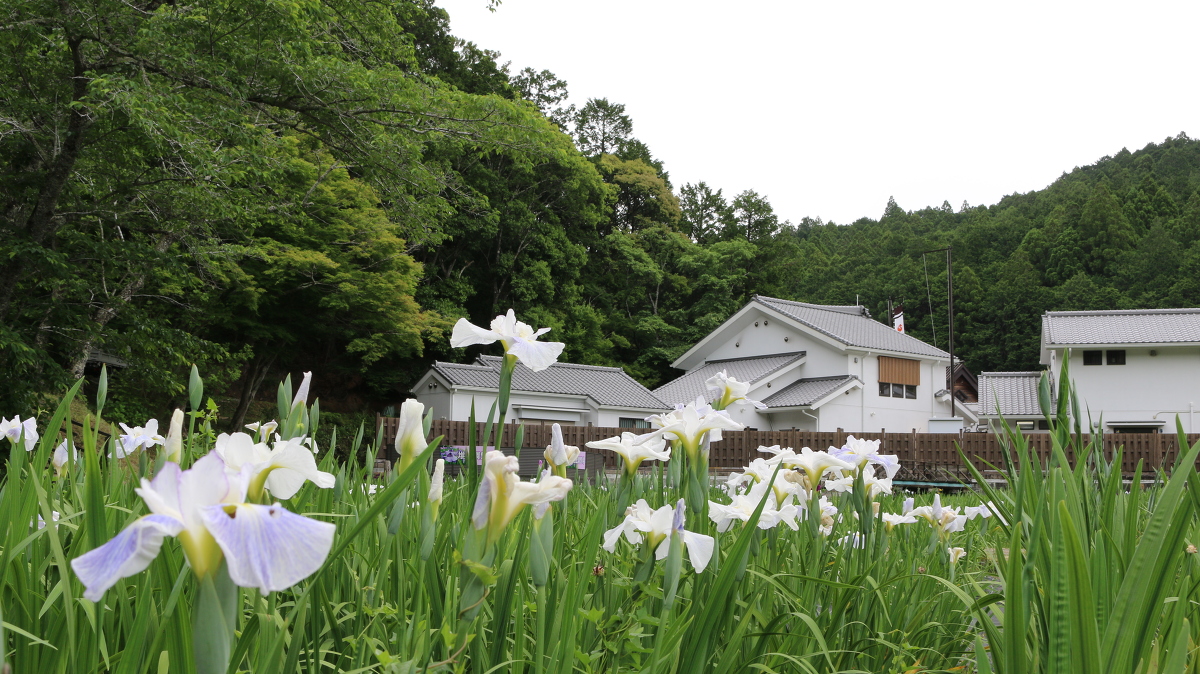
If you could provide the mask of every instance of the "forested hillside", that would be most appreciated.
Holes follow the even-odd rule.
[[[906,209],[897,203],[862,205],[883,215],[843,225],[774,212],[766,195],[670,181],[670,158],[654,156],[619,103],[597,98],[569,107],[567,85],[548,71],[510,69],[497,54],[453,38],[445,12],[424,0],[365,5],[347,0],[249,5],[202,2],[181,6],[90,0],[61,9],[20,1],[0,23],[0,80],[11,83],[0,100],[0,406],[28,405],[83,371],[98,351],[127,363],[113,378],[124,399],[154,412],[181,395],[190,362],[198,362],[215,389],[227,388],[244,402],[286,371],[317,370],[317,391],[348,410],[397,399],[431,360],[470,357],[447,346],[447,327],[461,315],[479,323],[510,307],[568,345],[564,360],[623,367],[651,387],[672,376],[668,363],[757,293],[819,303],[863,303],[882,319],[889,301],[904,303],[909,332],[945,348],[945,264],[931,249],[953,246],[957,349],[974,371],[1035,368],[1041,312],[1052,309],[1200,306],[1200,142],[1181,136],[1071,170],[1044,190],[1004,198],[996,205]]]

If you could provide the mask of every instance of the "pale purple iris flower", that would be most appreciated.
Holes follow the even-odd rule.
[[[119,441],[114,456],[119,459],[127,457],[140,449],[148,449],[154,445],[165,445],[166,439],[158,434],[158,419],[149,419],[143,427],[130,427],[123,423],[118,424],[126,432],[119,436]]]
[[[137,491],[152,513],[134,521],[109,542],[71,561],[72,567],[85,586],[84,597],[95,602],[120,579],[145,570],[158,554],[165,536],[177,537],[193,570],[200,579],[215,573],[224,559],[231,579],[238,586],[258,589],[264,594],[287,589],[320,569],[331,549],[336,526],[288,512],[280,504],[262,505],[244,502],[251,473],[249,467],[236,475],[228,474],[223,459],[211,452],[186,471],[168,461],[152,481],[143,479]]]

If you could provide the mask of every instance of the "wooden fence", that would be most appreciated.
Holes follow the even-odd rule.
[[[959,457],[956,445],[961,445],[964,453],[981,472],[989,470],[989,465],[1004,468],[1003,445],[993,433],[888,433],[812,432],[785,430],[725,432],[721,441],[710,446],[710,467],[717,469],[739,469],[755,458],[769,456],[757,450],[759,446],[806,447],[818,450],[842,446],[849,435],[870,440],[881,439],[880,453],[897,455],[903,468],[897,479],[927,481],[968,478],[969,474]],[[1124,447],[1123,472],[1131,475],[1140,460],[1146,472],[1161,466],[1171,468],[1179,451],[1176,434],[1143,434],[1121,433],[1103,435],[1104,457],[1111,459],[1118,447]],[[645,432],[627,428],[562,426],[564,442],[587,452],[588,469],[600,468],[595,457],[603,460],[605,468],[618,468],[619,457],[610,452],[585,449],[586,442],[618,436],[623,431]],[[551,440],[551,426],[525,425],[523,462],[533,466]],[[442,446],[465,447],[468,443],[468,422],[437,420],[432,423],[431,436],[444,436]],[[1049,433],[1027,432],[1024,437],[1040,457],[1047,458],[1051,450]],[[391,454],[399,419],[378,416],[377,427],[382,424],[384,444]],[[506,424],[499,442],[499,448],[513,448],[517,424]],[[1189,434],[1189,445],[1200,440],[1200,434]],[[482,437],[484,423],[477,423],[477,437]]]

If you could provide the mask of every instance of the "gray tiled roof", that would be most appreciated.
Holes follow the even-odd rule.
[[[539,372],[534,372],[522,364],[518,364],[513,374],[513,390],[518,391],[587,396],[600,405],[655,410],[663,410],[671,408],[620,368],[594,366],[566,363],[556,363]],[[454,385],[498,389],[502,357],[482,356],[473,364],[462,364],[435,362],[432,368]]]
[[[1043,315],[1043,337],[1045,345],[1168,343],[1191,343],[1200,342],[1200,308],[1185,309],[1170,309],[1048,312]]]
[[[707,390],[706,381],[715,374],[723,370],[730,376],[742,382],[753,383],[804,357],[805,351],[791,353],[745,358],[709,361],[700,367],[654,390],[654,394],[660,399],[671,405],[678,403],[689,403],[695,401],[699,395],[708,400],[713,394]]]
[[[827,396],[843,385],[850,381],[858,381],[858,377],[851,375],[836,376],[800,379],[761,401],[770,408],[805,406],[810,405]]]
[[[1041,415],[1038,399],[1038,384],[1043,372],[1035,371],[1027,372],[983,372],[978,375],[978,388],[979,400],[977,407],[979,415],[996,415],[997,403],[1001,414],[1006,416]]]
[[[891,351],[929,357],[948,358],[948,353],[913,337],[872,319],[865,307],[816,305],[755,295],[752,300],[778,311],[848,346]]]

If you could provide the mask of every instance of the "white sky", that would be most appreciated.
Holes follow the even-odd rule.
[[[845,224],[863,216],[880,217],[890,194],[907,210],[943,203],[993,204],[1005,194],[1042,189],[1065,171],[1128,148],[1132,151],[1183,131],[1200,138],[1200,89],[1196,77],[1200,2],[944,2],[628,0],[506,0],[491,14],[484,0],[438,0],[451,15],[451,33],[499,53],[515,73],[525,66],[550,70],[568,83],[573,103],[599,96],[626,105],[636,135],[664,162],[676,187],[703,180],[729,197],[748,188],[768,196],[781,218],[819,217]]]

